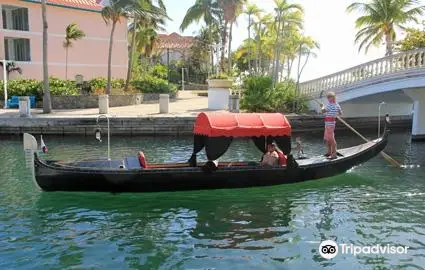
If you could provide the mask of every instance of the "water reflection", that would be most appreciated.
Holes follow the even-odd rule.
[[[377,158],[341,176],[322,180],[288,185],[247,189],[144,194],[72,193],[45,193],[36,191],[27,173],[23,169],[24,163],[20,142],[9,139],[7,143],[1,142],[0,173],[0,268],[68,269],[73,268],[130,269],[313,269],[324,267],[333,269],[388,268],[404,267],[421,269],[425,262],[425,225],[423,203],[425,196],[425,173],[423,169],[407,170],[392,169],[382,160]],[[125,138],[112,144],[114,156],[121,157],[142,148],[155,161],[184,160],[191,150],[190,138]],[[341,255],[330,261],[322,259],[317,252],[319,241],[331,238],[341,243],[352,243],[357,245],[390,244],[411,246],[406,256],[379,255],[359,256]],[[97,143],[87,139],[47,138],[51,151],[49,155],[54,158],[69,159],[102,155],[107,149],[98,149]],[[406,150],[404,145],[391,144],[388,152],[418,163],[424,161],[425,144],[417,144]],[[258,152],[246,141],[238,141],[227,158],[257,158]],[[306,142],[310,152],[323,149],[317,138]],[[402,142],[406,136],[402,134],[394,139]],[[347,144],[355,144],[355,140],[343,140]]]
[[[298,263],[308,260],[313,266],[323,261],[317,257],[316,245],[307,243],[318,239],[313,231],[330,231],[334,206],[325,202],[321,205],[316,205],[317,197],[327,197],[327,191],[333,191],[335,182],[330,180],[328,185],[320,185],[324,193],[317,193],[317,185],[305,185],[301,192],[295,185],[285,189],[275,187],[232,191],[224,190],[205,192],[165,193],[139,195],[135,194],[97,194],[41,193],[36,201],[36,214],[29,224],[36,243],[43,240],[44,235],[63,249],[40,249],[43,257],[54,259],[62,267],[68,267],[66,256],[70,256],[68,250],[72,251],[72,265],[87,265],[82,260],[83,253],[98,247],[113,254],[120,254],[120,258],[101,265],[110,267],[123,262],[130,268],[146,268],[173,267],[190,268],[200,264],[207,268],[227,265],[234,261],[257,267],[291,261]],[[256,198],[254,202],[247,201],[245,196]],[[311,257],[306,256],[311,249]],[[325,239],[328,235],[318,237]]]

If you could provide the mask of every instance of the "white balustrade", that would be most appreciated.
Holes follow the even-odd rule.
[[[421,68],[425,68],[425,48],[409,51],[385,57],[369,62],[347,69],[343,71],[312,80],[300,83],[300,93],[306,95],[319,95],[321,92],[344,86],[348,86],[351,84],[358,83],[361,81],[381,76],[385,76],[410,69]]]

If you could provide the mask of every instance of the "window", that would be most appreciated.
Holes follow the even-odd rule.
[[[29,39],[21,38],[15,38],[5,37],[4,39],[6,60],[21,61],[27,61],[25,62],[31,61],[30,46],[30,41]]]
[[[29,31],[28,14],[28,9],[26,8],[17,7],[15,6],[3,5],[2,8],[3,28],[6,29],[12,30]]]

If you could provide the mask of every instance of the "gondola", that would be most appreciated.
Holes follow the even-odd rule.
[[[386,130],[381,137],[369,142],[355,146],[338,150],[340,156],[336,159],[330,160],[322,155],[300,159],[294,158],[291,152],[291,126],[287,118],[279,113],[258,113],[254,114],[244,113],[200,113],[197,117],[193,128],[194,140],[193,152],[187,163],[149,164],[142,153],[119,160],[91,160],[68,162],[43,159],[35,138],[29,134],[24,134],[24,148],[30,156],[29,163],[32,169],[34,180],[38,187],[45,191],[84,191],[107,192],[145,192],[213,189],[228,188],[239,188],[276,185],[324,178],[341,174],[354,167],[365,162],[379,154],[385,147],[387,143],[388,132]],[[282,151],[288,157],[286,165],[273,167],[261,167],[258,161],[236,162],[213,162],[221,157],[225,153],[232,141],[236,137],[250,137],[258,149],[264,153],[268,143],[275,142]],[[208,161],[204,162],[197,162],[197,154],[204,148]]]

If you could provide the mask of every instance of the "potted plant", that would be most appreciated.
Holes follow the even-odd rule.
[[[232,78],[225,74],[217,74],[209,77],[207,81],[208,83],[208,108],[214,110],[223,110],[228,109],[230,90],[232,86],[233,82]]]
[[[232,78],[225,74],[219,73],[221,74],[216,74],[209,77],[207,81],[208,83],[209,88],[231,88],[233,83],[233,82]]]

